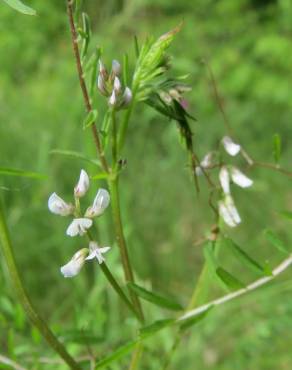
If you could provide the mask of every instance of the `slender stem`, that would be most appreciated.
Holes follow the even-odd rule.
[[[7,265],[14,291],[19,301],[23,307],[31,323],[36,326],[42,335],[47,341],[50,346],[61,356],[71,369],[76,370],[81,370],[81,368],[66,350],[62,343],[58,341],[58,340],[50,329],[45,321],[41,317],[31,302],[29,297],[23,285],[19,272],[17,268],[15,259],[9,234],[1,204],[0,205],[0,240],[5,261]]]
[[[128,307],[132,312],[138,319],[140,322],[141,320],[140,316],[139,314],[128,299],[123,291],[113,276],[104,261],[100,266],[104,274],[110,283],[113,288],[122,300]]]
[[[104,261],[100,266],[104,274],[111,285],[116,292],[122,300],[140,321],[141,321],[140,317],[138,312],[129,300],[118,283],[114,277],[111,273]],[[89,230],[88,229],[86,235],[90,241],[94,240]]]
[[[255,161],[254,160],[253,165],[257,167],[269,168],[282,173],[290,177],[292,177],[292,172],[282,168],[278,166],[271,163],[268,163]]]
[[[73,4],[72,0],[67,0],[67,13],[68,15],[71,34],[72,44],[73,49],[78,73],[79,81],[82,92],[85,105],[86,109],[88,113],[92,111],[92,107],[89,96],[84,77],[84,74],[81,62],[80,54],[78,44],[78,37],[74,21],[73,12]],[[108,164],[107,163],[101,143],[98,131],[95,124],[91,124],[91,129],[94,140],[101,163],[105,172],[109,172]]]
[[[243,288],[219,298],[209,302],[190,311],[181,316],[177,321],[178,323],[180,322],[196,316],[206,311],[213,306],[218,306],[223,304],[240,296],[248,293],[259,288],[260,287],[268,283],[274,279],[286,270],[292,263],[292,255],[291,255],[283,261],[272,271],[272,275],[261,278],[255,281],[244,288]]]
[[[115,228],[117,244],[118,244],[120,251],[122,262],[125,278],[127,282],[134,282],[134,277],[129,258],[126,242],[124,235],[122,222],[120,208],[120,203],[118,183],[118,175],[113,178],[109,179],[109,185],[111,196],[111,202],[113,217]],[[130,290],[131,299],[135,308],[138,312],[141,320],[144,321],[144,317],[141,306],[140,302],[137,296],[134,292]]]
[[[138,364],[140,359],[142,355],[143,349],[143,345],[141,341],[138,341],[136,345],[135,351],[133,353],[130,365],[129,370],[136,370],[138,368]]]
[[[116,166],[117,166],[118,161],[118,157],[117,150],[118,150],[117,145],[117,130],[116,113],[114,109],[113,108],[111,116],[112,118],[112,159],[115,167]]]

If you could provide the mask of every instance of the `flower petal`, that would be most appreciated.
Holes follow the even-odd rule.
[[[232,156],[236,156],[239,152],[241,148],[242,147],[238,144],[234,143],[232,139],[228,136],[224,136],[222,140],[222,143],[227,153]]]
[[[75,197],[83,197],[86,193],[89,187],[90,183],[89,177],[85,170],[82,169],[80,173],[80,175],[78,183],[74,189],[74,193]]]
[[[62,216],[66,216],[72,214],[74,211],[74,207],[70,204],[68,204],[61,198],[55,193],[52,193],[48,200],[48,207],[51,212]]]
[[[61,273],[63,274],[65,278],[72,277],[76,276],[79,273],[85,262],[85,258],[88,253],[88,249],[87,248],[83,248],[76,253],[74,255],[70,261],[65,265],[60,268]]]
[[[233,182],[239,186],[243,188],[245,188],[250,187],[253,183],[253,181],[244,174],[237,168],[236,167],[232,167],[231,170],[231,177]]]
[[[227,195],[224,200],[219,202],[219,213],[220,215],[223,219],[226,224],[231,227],[236,227],[240,222],[241,224],[241,219],[239,214],[236,208],[233,200],[231,196]]]
[[[90,253],[86,260],[90,260],[94,258],[95,256],[97,259],[99,264],[103,263],[105,260],[105,258],[101,255],[103,254],[110,250],[110,247],[103,247],[99,248],[98,244],[96,242],[92,241],[89,243],[89,247]]]
[[[219,177],[220,183],[224,193],[227,194],[231,193],[230,192],[230,178],[229,173],[227,167],[223,166],[222,166],[219,173]]]
[[[110,201],[110,196],[107,190],[103,189],[99,189],[93,203],[93,205],[88,208],[85,214],[85,217],[93,217],[101,215],[105,210],[108,206]]]
[[[85,234],[87,229],[89,229],[92,225],[92,220],[91,220],[87,218],[77,218],[73,220],[67,229],[66,232],[67,235],[73,237],[77,235],[81,235],[81,236]]]

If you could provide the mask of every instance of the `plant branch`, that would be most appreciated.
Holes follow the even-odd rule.
[[[124,235],[123,226],[121,217],[120,204],[119,191],[118,182],[119,180],[117,174],[114,178],[109,179],[109,185],[111,196],[111,203],[116,236],[117,243],[119,247],[120,251],[121,257],[125,278],[127,282],[134,282],[134,277],[129,258],[126,242]],[[136,294],[131,290],[130,291],[131,298],[135,308],[139,314],[141,321],[144,321],[144,317],[141,306],[140,302]]]
[[[80,86],[82,91],[84,101],[87,113],[92,112],[92,108],[89,96],[84,77],[84,74],[81,62],[80,54],[78,44],[78,37],[74,21],[73,12],[73,4],[72,0],[67,0],[67,13],[68,15],[71,34],[72,44],[73,49],[76,63]],[[91,124],[91,129],[94,140],[100,160],[104,169],[108,174],[109,170],[108,165],[106,160],[97,129],[95,124]]]
[[[72,370],[81,370],[81,368],[66,350],[62,343],[57,339],[44,320],[40,316],[36,309],[31,302],[29,297],[23,285],[19,272],[17,268],[12,246],[1,203],[0,204],[0,240],[5,261],[7,265],[14,291],[18,299],[32,324],[36,326],[42,335],[47,341],[54,351],[58,353]]]
[[[225,111],[222,100],[219,93],[216,81],[212,69],[207,61],[203,59],[203,62],[207,69],[212,87],[216,103],[221,113],[225,126],[226,130],[230,136],[235,138],[239,142],[238,138],[235,135],[230,124]],[[267,168],[280,172],[288,177],[292,177],[292,172],[272,163],[267,163],[254,160],[246,151],[241,144],[241,150],[240,152],[242,156],[246,161],[249,166],[254,167],[252,166]]]
[[[283,261],[272,271],[272,275],[261,278],[246,286],[246,287],[209,302],[209,303],[203,305],[187,312],[179,318],[178,318],[176,322],[179,323],[183,321],[196,316],[206,311],[213,306],[217,306],[221,305],[238,297],[246,294],[268,283],[284,272],[292,263],[292,255],[291,255]]]

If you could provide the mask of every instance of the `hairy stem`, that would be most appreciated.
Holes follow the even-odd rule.
[[[13,287],[13,289],[19,301],[23,307],[29,319],[33,325],[35,325],[51,347],[55,351],[61,356],[71,369],[76,370],[81,370],[81,368],[76,361],[72,358],[63,345],[55,336],[52,332],[43,318],[41,318],[39,314],[31,302],[29,297],[23,285],[19,272],[17,268],[15,259],[9,234],[1,204],[0,205],[0,240],[4,257],[8,268],[8,270]]]
[[[72,43],[76,64],[79,80],[80,85],[82,92],[85,106],[88,113],[92,111],[92,107],[89,96],[84,77],[84,74],[81,62],[79,49],[78,44],[78,37],[74,21],[73,12],[73,7],[72,0],[67,0],[67,12],[69,20],[70,29],[71,33]],[[91,124],[91,129],[97,151],[104,170],[105,172],[109,172],[108,164],[107,163],[101,143],[98,131],[95,124]]]
[[[120,204],[118,181],[118,177],[117,175],[109,180],[109,185],[111,196],[111,203],[116,236],[117,243],[119,247],[121,256],[122,262],[125,278],[127,282],[134,282],[134,277],[129,258],[126,242],[124,235],[123,226],[121,217]],[[134,292],[130,290],[131,299],[135,308],[139,314],[141,321],[144,321],[144,317],[141,306],[140,302],[137,296]]]

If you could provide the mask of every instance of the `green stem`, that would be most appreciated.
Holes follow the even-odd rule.
[[[141,341],[138,341],[136,345],[134,353],[133,353],[130,365],[129,370],[133,370],[137,369],[139,361],[142,355],[143,349],[143,345]]]
[[[113,288],[119,296],[121,299],[134,314],[138,319],[140,321],[141,321],[140,317],[137,311],[127,297],[118,283],[110,271],[104,261],[100,266],[105,276]],[[92,241],[94,240],[89,230],[87,230],[87,234],[86,234],[89,240]]]
[[[111,178],[110,178],[108,183],[109,185],[111,196],[111,202],[113,217],[115,228],[117,244],[118,244],[120,251],[121,257],[125,278],[127,282],[134,282],[134,277],[129,258],[126,242],[124,235],[122,222],[120,208],[118,181],[118,177],[117,175]],[[139,315],[141,321],[144,321],[144,317],[140,303],[140,302],[137,296],[134,292],[130,290],[130,293],[133,304]]]
[[[31,323],[36,326],[42,335],[47,341],[50,346],[61,356],[71,369],[76,370],[81,370],[81,368],[75,360],[70,355],[62,344],[54,335],[46,323],[40,316],[31,302],[29,297],[22,283],[22,281],[17,268],[12,246],[1,202],[0,204],[0,240],[4,257],[8,268],[8,270],[13,287],[13,289],[19,301],[23,307]]]
[[[116,113],[114,109],[113,109],[111,114],[112,122],[112,158],[114,166],[117,166],[118,158],[117,149],[117,130]]]
[[[126,134],[131,116],[135,105],[135,101],[136,95],[138,89],[137,87],[133,87],[132,92],[132,101],[126,112],[123,120],[121,124],[119,132],[117,145],[118,153],[120,153],[123,147],[125,139]]]
[[[104,274],[113,288],[122,300],[128,307],[132,312],[138,319],[140,322],[141,320],[140,316],[139,314],[128,299],[123,291],[113,276],[104,261],[100,266]]]

